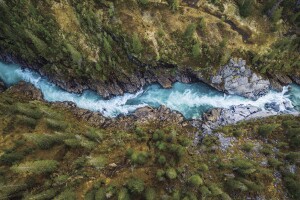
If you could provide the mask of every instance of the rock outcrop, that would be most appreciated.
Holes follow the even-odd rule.
[[[236,123],[244,120],[248,120],[256,118],[262,118],[275,115],[282,114],[291,114],[298,115],[299,113],[293,109],[293,107],[287,103],[283,106],[285,106],[285,110],[284,111],[280,111],[277,109],[278,105],[270,105],[268,106],[264,109],[250,105],[244,105],[232,106],[229,108],[215,108],[211,110],[203,115],[203,120],[202,124],[199,123],[197,124],[198,128],[202,129],[203,133],[205,134],[209,134],[214,130],[221,126],[224,126],[232,124],[236,124]]]
[[[246,66],[246,61],[241,59],[237,60],[231,59],[228,65],[224,66],[216,75],[211,78],[211,82],[213,86],[228,93],[242,96],[253,99],[256,99],[264,95],[269,91],[270,87],[270,81],[251,71],[249,67]]]
[[[33,85],[29,83],[27,83],[23,81],[22,81],[15,85],[13,86],[8,89],[8,92],[13,95],[18,95],[22,94],[22,97],[25,98],[33,100],[43,100],[43,96],[40,90],[38,89]]]

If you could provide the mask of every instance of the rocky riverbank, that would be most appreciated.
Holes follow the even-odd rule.
[[[83,120],[96,127],[100,127],[117,126],[121,128],[129,129],[133,124],[138,123],[144,124],[153,121],[157,121],[161,123],[175,124],[181,127],[194,127],[198,129],[194,132],[195,142],[199,141],[199,135],[211,134],[216,129],[220,127],[237,123],[241,121],[266,117],[283,114],[299,115],[299,111],[298,113],[289,102],[283,102],[283,106],[275,103],[265,106],[265,109],[249,105],[244,105],[232,106],[229,108],[215,108],[205,113],[200,119],[186,120],[182,114],[176,111],[173,111],[165,106],[161,106],[158,108],[154,108],[147,106],[138,109],[131,114],[126,116],[121,115],[115,118],[106,118],[101,113],[79,108],[73,102],[56,102],[50,104],[70,111],[79,119]],[[20,83],[9,88],[8,91],[11,95],[21,96],[26,99],[44,101],[42,93],[30,83],[21,82]],[[283,111],[281,111],[280,107],[284,107]]]
[[[106,81],[95,81],[92,79],[75,79],[67,80],[66,77],[59,77],[59,75],[49,73],[43,67],[43,62],[38,62],[35,64],[28,64],[18,57],[12,55],[0,54],[0,60],[7,63],[15,63],[27,68],[33,69],[38,72],[43,76],[47,77],[50,81],[69,92],[77,93],[81,93],[85,90],[92,90],[98,93],[104,98],[108,99],[114,96],[121,95],[125,93],[134,93],[147,85],[158,83],[164,88],[171,88],[173,83],[178,82],[186,83],[203,82],[215,88],[220,91],[230,94],[235,94],[249,98],[254,99],[264,95],[271,89],[281,91],[282,87],[293,82],[299,83],[300,78],[280,75],[270,76],[270,78],[264,77],[252,71],[243,59],[231,59],[227,65],[221,67],[217,74],[211,75],[204,74],[200,71],[185,70],[183,71],[178,69],[176,65],[161,62],[157,62],[156,66],[147,67],[147,65],[140,62],[134,63],[139,65],[140,70],[130,75],[124,73],[122,77],[115,77]]]

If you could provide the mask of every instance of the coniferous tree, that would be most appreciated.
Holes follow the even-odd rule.
[[[51,160],[40,160],[36,161],[29,161],[24,163],[18,164],[20,165],[15,165],[11,167],[12,171],[13,171],[17,173],[23,173],[38,174],[49,173],[55,171],[57,168],[59,163],[57,161]]]
[[[132,48],[134,53],[137,54],[141,53],[142,49],[143,49],[142,44],[139,38],[138,34],[134,33],[132,40]]]

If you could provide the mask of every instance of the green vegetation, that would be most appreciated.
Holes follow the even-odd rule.
[[[192,143],[193,135],[197,130],[189,125],[184,127],[168,122],[156,121],[138,122],[134,119],[126,118],[111,124],[104,128],[94,127],[82,119],[76,118],[67,108],[29,99],[20,94],[9,91],[0,94],[0,129],[1,135],[0,142],[5,145],[0,147],[0,192],[6,197],[23,198],[27,199],[44,197],[59,199],[71,199],[83,197],[87,199],[104,199],[108,197],[115,199],[159,199],[163,196],[173,199],[199,199],[203,198],[220,199],[242,199],[246,196],[254,197],[261,194],[267,198],[282,198],[287,190],[291,199],[299,199],[299,180],[298,168],[300,157],[299,147],[300,121],[298,117],[288,116],[275,117],[246,122],[234,126],[222,127],[216,132],[222,132],[227,136],[237,136],[234,143],[228,149],[222,150],[218,138],[213,134],[206,136],[200,144],[196,145]],[[35,120],[35,127],[13,122],[18,119],[14,115],[29,117]],[[282,177],[282,184],[278,185],[274,174],[279,172]],[[134,124],[125,128],[122,123]]]
[[[284,74],[292,72],[297,66],[299,55],[299,38],[297,30],[299,15],[292,0],[286,0],[277,5],[275,0],[262,1],[246,0],[225,1],[215,0],[200,2],[173,0],[156,1],[142,0],[121,1],[93,0],[73,0],[61,2],[29,0],[16,1],[2,0],[0,7],[1,16],[0,23],[1,27],[0,51],[1,55],[11,55],[25,62],[30,66],[36,66],[44,74],[58,79],[62,82],[86,84],[99,91],[95,85],[105,85],[111,83],[113,79],[121,83],[127,83],[129,77],[138,72],[145,72],[144,68],[137,65],[145,66],[156,75],[162,72],[166,75],[170,76],[176,71],[189,68],[193,71],[201,71],[207,79],[213,73],[232,56],[244,58],[262,73],[277,73]],[[156,65],[158,60],[177,65],[173,70],[162,69]],[[226,37],[228,42],[221,50],[218,46]],[[268,17],[262,21],[264,15]],[[215,9],[210,9],[211,5]],[[254,29],[253,24],[257,24]]]

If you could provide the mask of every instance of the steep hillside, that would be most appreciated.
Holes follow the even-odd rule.
[[[165,87],[170,87],[173,77],[188,70],[197,73],[201,73],[206,80],[232,57],[242,57],[258,71],[265,75],[276,74],[299,75],[299,3],[293,0],[281,1],[272,0],[264,1],[245,0],[204,1],[186,0],[182,1],[178,0],[116,0],[112,1],[104,0],[69,0],[59,1],[15,0],[11,1],[3,0],[0,4],[2,16],[0,20],[0,49],[2,60],[18,62],[24,65],[38,70],[66,89],[77,92],[89,87],[105,96],[135,91],[146,83],[159,82]]]

